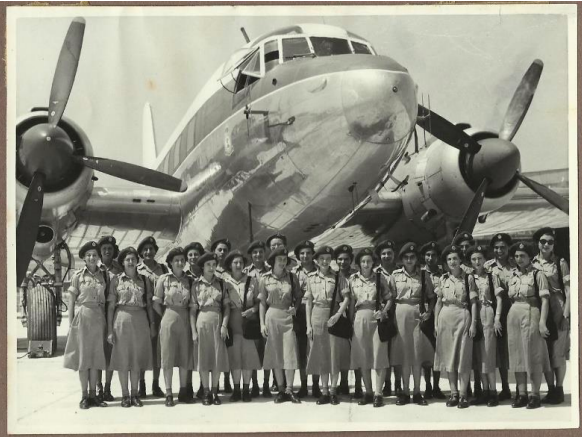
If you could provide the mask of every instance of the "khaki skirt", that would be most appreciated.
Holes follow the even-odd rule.
[[[313,333],[313,340],[309,339],[310,347],[310,352],[308,357],[306,370],[308,374],[322,375],[325,374],[336,374],[343,370],[349,370],[350,366],[350,345],[349,340],[329,334],[327,324],[331,309],[314,306],[311,315],[311,322]]]
[[[396,366],[401,365],[409,368],[413,366],[432,366],[434,361],[434,350],[432,345],[426,335],[420,330],[420,310],[418,304],[397,303],[395,311],[395,315],[398,331],[397,335],[391,339],[391,349],[390,362],[391,366]]]
[[[490,373],[496,371],[497,357],[496,359],[497,349],[497,339],[494,328],[494,322],[495,314],[493,307],[484,305],[480,302],[478,306],[480,317],[478,324],[482,327],[483,337],[480,341],[474,343],[474,350],[476,366],[476,370],[482,373]]]
[[[263,365],[264,370],[278,369],[291,370],[299,368],[298,351],[296,336],[293,330],[293,323],[292,316],[285,310],[272,307],[269,307],[266,313],[265,322],[268,332],[268,336],[266,341]]]
[[[565,299],[559,292],[551,292],[549,301],[550,305],[550,311],[547,317],[552,317],[558,329],[558,337],[556,340],[548,342],[549,353],[551,366],[553,368],[561,367],[566,365],[566,358],[569,348],[570,339],[568,330],[563,331],[559,330],[560,324],[563,317],[563,310],[565,303]]]
[[[77,371],[83,371],[91,369],[96,370],[103,370],[107,369],[107,364],[105,354],[105,339],[106,325],[103,306],[92,306],[78,305],[70,329],[67,339],[64,355],[64,367],[70,369]]]
[[[434,367],[434,371],[457,372],[470,372],[472,367],[472,359],[473,341],[469,335],[469,331],[471,320],[471,316],[469,310],[453,305],[444,305],[439,313]]]
[[[384,369],[390,366],[388,355],[388,346],[389,342],[381,342],[378,334],[377,321],[374,317],[374,310],[370,309],[357,309],[354,321],[354,331],[351,346],[351,369]]]
[[[109,369],[115,371],[140,371],[151,370],[153,365],[153,361],[151,345],[150,329],[145,308],[128,306],[118,306],[114,315],[113,328],[113,332],[115,340],[113,347]]]
[[[257,370],[261,368],[258,351],[254,340],[248,340],[243,337],[243,333],[242,324],[243,320],[241,310],[240,308],[235,308],[230,311],[229,325],[232,330],[233,338],[233,344],[231,347],[227,347],[230,369],[233,370]]]
[[[515,372],[525,372],[529,374],[538,373],[550,370],[550,364],[548,350],[544,340],[539,331],[540,310],[536,307],[524,302],[514,302],[508,315],[508,336],[510,371]]]
[[[189,312],[188,308],[171,307],[166,307],[160,326],[159,335],[161,360],[159,364],[161,368],[166,369],[177,367],[189,369],[193,369],[193,345],[189,320]]]
[[[203,310],[198,312],[196,325],[198,336],[198,364],[197,371],[227,372],[230,370],[227,349],[226,345],[220,334],[220,329],[222,321],[222,317],[220,313],[213,311],[205,311]]]

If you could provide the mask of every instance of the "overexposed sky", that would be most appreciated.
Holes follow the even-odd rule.
[[[200,89],[212,74],[245,41],[239,29],[244,26],[251,39],[263,33],[291,24],[312,22],[340,26],[369,40],[379,54],[390,56],[408,68],[427,104],[429,94],[432,109],[454,122],[468,122],[474,126],[498,130],[507,106],[520,79],[533,60],[539,58],[546,64],[537,92],[524,123],[513,141],[521,151],[523,172],[568,167],[567,129],[568,85],[567,66],[567,24],[565,15],[507,15],[492,7],[489,15],[397,15],[331,16],[332,8],[318,8],[316,15],[300,16],[306,7],[287,9],[294,14],[283,16],[240,16],[241,9],[229,8],[231,16],[184,16],[162,17],[163,9],[157,9],[159,16],[84,16],[84,7],[62,9],[62,16],[48,17],[38,7],[40,18],[19,18],[16,23],[16,111],[18,116],[34,106],[47,106],[55,66],[71,17],[78,15],[86,17],[85,39],[76,81],[65,114],[77,122],[90,137],[95,155],[142,164],[141,128],[143,107],[146,102],[152,103],[158,150],[162,148]],[[98,174],[99,185],[126,184],[108,176]],[[197,13],[195,8],[183,12]]]

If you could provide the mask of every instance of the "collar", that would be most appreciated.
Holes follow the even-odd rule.
[[[88,273],[93,276],[95,276],[98,274],[96,273],[101,273],[101,269],[98,267],[96,272],[94,273],[91,272],[86,265],[81,269],[82,274]]]

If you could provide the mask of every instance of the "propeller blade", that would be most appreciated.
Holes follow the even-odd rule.
[[[40,172],[35,172],[28,190],[20,215],[16,230],[16,237],[17,249],[16,253],[17,275],[17,285],[20,286],[26,275],[29,263],[32,257],[41,218],[44,196],[44,187],[45,175]]]
[[[105,158],[81,156],[72,156],[73,160],[80,164],[93,169],[116,177],[121,179],[156,188],[178,192],[184,192],[187,188],[187,184],[180,179],[174,177],[158,171],[132,164]]]
[[[464,150],[472,154],[478,153],[481,147],[479,143],[469,136],[463,130],[434,112],[418,104],[418,111],[417,124],[440,140],[460,150]]]
[[[57,126],[63,114],[69,98],[74,82],[80,56],[85,28],[85,19],[77,17],[71,23],[61,49],[54,76],[51,90],[48,111],[49,115],[48,122],[53,126]]]
[[[499,137],[506,140],[511,141],[517,132],[525,117],[533,98],[543,69],[543,62],[537,58],[527,70],[515,92],[510,103],[500,129]]]
[[[472,234],[474,228],[478,219],[484,199],[486,191],[489,185],[489,179],[483,179],[465,213],[459,226],[455,236],[462,232],[468,232]]]
[[[521,182],[522,182],[532,190],[554,206],[569,215],[569,204],[568,200],[549,188],[523,175],[518,172],[517,176]]]

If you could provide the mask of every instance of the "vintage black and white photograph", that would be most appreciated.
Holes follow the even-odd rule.
[[[8,432],[21,434],[54,433],[234,432],[574,428],[579,426],[578,325],[578,234],[576,5],[509,4],[433,5],[404,6],[323,5],[319,6],[7,7],[7,116]]]

